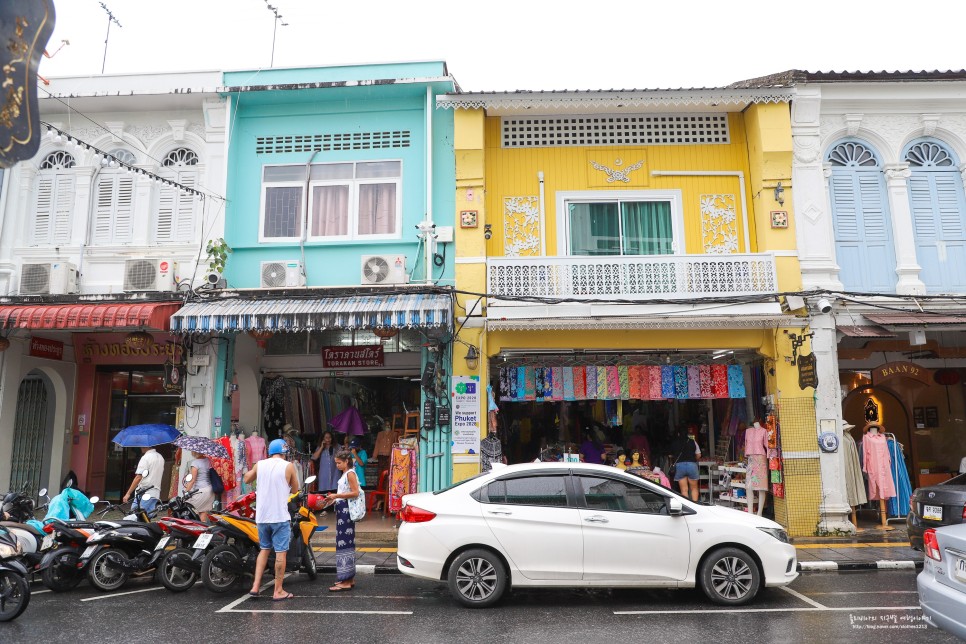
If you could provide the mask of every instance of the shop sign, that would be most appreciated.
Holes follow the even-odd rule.
[[[818,382],[816,363],[816,358],[814,353],[810,354],[799,356],[797,360],[799,387],[804,390],[809,387],[817,388]]]
[[[384,345],[378,345],[349,346],[341,347],[322,347],[323,364],[324,368],[347,368],[370,367],[384,367]]]
[[[452,454],[478,454],[480,450],[480,436],[481,432],[480,415],[480,381],[479,376],[453,376],[452,381],[451,397],[452,401]]]
[[[179,342],[172,342],[167,334],[153,333],[154,342],[146,347],[133,347],[125,342],[126,333],[112,333],[110,334],[93,334],[74,334],[74,346],[79,348],[79,361],[88,364],[159,364],[169,361],[176,363],[181,363],[182,348]]]
[[[910,362],[890,362],[875,368],[872,372],[872,378],[873,384],[877,385],[891,379],[900,377],[913,379],[926,384],[933,384],[933,371]]]
[[[30,356],[55,360],[63,360],[64,343],[56,340],[42,338],[34,336],[30,339],[29,354]]]

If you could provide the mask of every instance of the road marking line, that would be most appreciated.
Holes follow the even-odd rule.
[[[39,594],[52,592],[51,590],[47,589],[43,590],[36,590],[38,591],[31,590],[30,594],[33,595]]]
[[[727,609],[670,610],[664,611],[613,611],[613,615],[654,615],[677,614],[719,614],[742,613],[769,613],[792,612],[817,612],[826,611],[830,612],[853,611],[882,611],[905,610],[921,610],[921,606],[878,607],[832,607],[816,608],[812,607],[784,608],[767,608]]]
[[[788,587],[782,586],[780,590],[784,591],[816,608],[823,609],[827,608],[827,607],[796,591]]]
[[[812,595],[844,595],[867,594],[918,594],[918,591],[831,591],[829,592],[813,592]]]
[[[222,609],[217,612],[246,613],[273,613],[296,614],[337,614],[341,615],[345,614],[376,615],[413,615],[413,611],[392,611],[360,610],[356,611],[352,610],[293,610],[275,609],[271,610],[265,609],[243,610],[226,610]]]
[[[121,596],[156,591],[166,589],[162,586],[158,587],[153,587],[145,589],[136,590],[117,593],[107,595],[103,595],[81,599],[82,602],[86,602],[111,598]]]

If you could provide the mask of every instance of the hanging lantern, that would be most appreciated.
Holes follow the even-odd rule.
[[[933,378],[935,382],[941,385],[948,386],[958,384],[961,380],[959,372],[956,369],[945,368],[935,371]]]
[[[398,334],[398,329],[387,327],[376,327],[372,329],[374,334],[380,338],[384,342]]]
[[[10,347],[10,342],[7,337],[0,336],[0,352],[2,352],[6,350]]]
[[[154,339],[151,334],[139,329],[128,334],[125,339],[125,344],[132,349],[139,350],[143,350],[148,348],[153,345]]]
[[[263,349],[266,348],[267,342],[275,334],[271,331],[259,329],[260,330],[250,330],[248,333],[256,342],[259,347]]]

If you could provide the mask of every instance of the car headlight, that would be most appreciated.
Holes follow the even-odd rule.
[[[17,546],[6,544],[0,544],[0,559],[8,558],[16,556],[20,553],[20,546],[18,542]]]
[[[758,529],[773,537],[779,541],[783,543],[790,543],[790,541],[787,533],[784,529],[778,528],[773,528],[759,527]]]

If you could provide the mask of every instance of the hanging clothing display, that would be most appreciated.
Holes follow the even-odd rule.
[[[866,433],[861,445],[863,465],[863,471],[868,474],[868,500],[888,499],[897,496],[893,480],[891,459],[885,436],[878,434]]]
[[[251,469],[256,462],[267,458],[266,442],[264,438],[256,434],[254,434],[245,439],[246,447],[246,455],[247,469]]]
[[[481,466],[481,472],[486,472],[492,470],[492,463],[502,463],[502,444],[497,435],[491,432],[484,438],[480,442]]]
[[[848,504],[853,507],[864,504],[868,501],[858,453],[858,449],[854,439],[849,431],[843,432],[842,448],[845,461],[845,473]]]
[[[892,463],[891,472],[897,494],[888,501],[887,512],[889,516],[898,517],[906,517],[909,513],[909,501],[912,491],[903,451],[903,445],[888,437],[887,442]]]
[[[396,514],[401,508],[401,500],[403,496],[417,491],[418,454],[415,441],[397,443],[393,448],[390,469],[389,500],[389,511]]]

